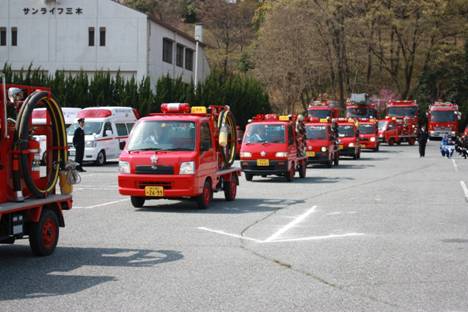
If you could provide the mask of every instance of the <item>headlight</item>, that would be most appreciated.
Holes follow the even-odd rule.
[[[354,143],[349,143],[349,145],[348,146],[352,148],[353,146],[354,148]]]
[[[376,138],[375,137],[371,137],[370,140],[371,142],[375,142],[376,140]]]
[[[327,150],[327,147],[321,147],[321,151],[324,152],[328,151]]]
[[[248,158],[252,157],[252,154],[249,152],[241,152],[240,155],[241,158]]]
[[[92,140],[94,141],[86,141],[86,147],[90,147],[92,148],[96,147],[96,141]]]
[[[185,162],[181,163],[180,168],[179,174],[182,175],[187,175],[194,174],[195,172],[195,168],[194,161],[188,161],[190,162]]]
[[[274,155],[278,158],[284,158],[288,157],[288,153],[286,152],[278,152]]]
[[[119,172],[123,174],[129,174],[130,172],[130,164],[127,162],[123,161],[119,161]]]
[[[454,131],[452,131],[451,134],[453,136],[455,136],[456,132]]]

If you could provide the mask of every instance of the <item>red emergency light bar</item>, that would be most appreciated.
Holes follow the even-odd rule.
[[[414,100],[392,100],[388,102],[388,106],[417,106],[417,102]]]
[[[190,113],[190,105],[187,103],[164,103],[162,104],[161,105],[161,112],[164,113]]]
[[[296,115],[279,115],[275,114],[271,113],[273,114],[258,114],[252,118],[252,121],[280,121],[285,122],[294,121],[298,118],[297,117]]]
[[[112,111],[108,109],[88,109],[90,110],[85,109],[80,111],[79,111],[77,115],[77,119],[84,118],[84,119],[89,118],[105,118],[111,116],[112,116]]]
[[[456,110],[458,110],[458,105],[453,103],[447,102],[436,102],[430,106],[431,110],[433,109],[442,108],[448,108]]]

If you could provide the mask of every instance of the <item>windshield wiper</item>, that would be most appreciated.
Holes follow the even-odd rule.
[[[193,149],[185,148],[172,148],[168,149],[164,149],[164,151],[193,151]]]
[[[158,148],[151,148],[147,147],[149,148],[142,148],[129,150],[129,152],[140,151],[159,151],[162,149]]]

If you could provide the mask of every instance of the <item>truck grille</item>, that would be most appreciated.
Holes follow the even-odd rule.
[[[165,175],[173,175],[174,173],[174,168],[171,166],[158,166],[155,168],[151,166],[136,166],[135,171],[136,174],[146,174]]]

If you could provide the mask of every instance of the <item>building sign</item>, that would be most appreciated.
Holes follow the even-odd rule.
[[[64,8],[58,7],[50,8],[50,9],[45,7],[39,8],[34,8],[25,7],[23,10],[24,15],[82,15],[83,13],[83,9],[78,7],[79,8],[70,8],[72,7]]]

